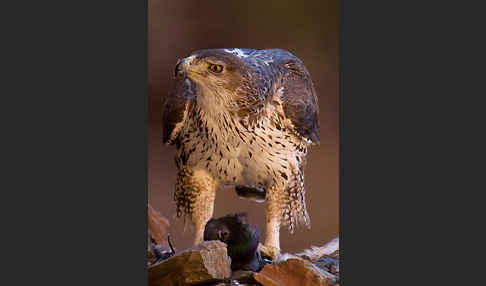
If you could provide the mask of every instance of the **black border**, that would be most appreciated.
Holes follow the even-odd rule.
[[[1,8],[10,23],[4,25],[9,31],[2,34],[5,60],[2,64],[6,78],[1,95],[10,102],[2,104],[6,117],[2,121],[10,127],[3,129],[5,171],[1,181],[9,186],[2,186],[5,226],[2,237],[5,250],[2,255],[7,266],[2,273],[2,285],[56,284],[65,285],[146,285],[147,185],[147,1],[91,1],[71,2],[33,1],[10,4],[18,6]]]

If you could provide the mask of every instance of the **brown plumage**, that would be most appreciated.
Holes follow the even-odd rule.
[[[168,97],[163,108],[163,142],[176,145],[176,162],[179,172],[174,198],[177,204],[177,216],[188,215],[196,229],[194,244],[202,241],[205,223],[212,217],[216,190],[219,186],[234,187],[239,196],[259,201],[266,201],[267,223],[265,245],[274,250],[275,257],[279,251],[279,231],[281,223],[288,225],[291,233],[298,223],[311,227],[305,204],[304,171],[308,146],[319,142],[319,125],[317,100],[309,72],[298,58],[283,50],[214,49],[197,51],[187,58],[178,61],[175,71],[175,90]]]

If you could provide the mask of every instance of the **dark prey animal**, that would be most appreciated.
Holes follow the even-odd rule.
[[[266,201],[266,232],[264,245],[270,250],[272,258],[276,258],[280,252],[279,233],[281,224],[287,225],[292,233],[297,225],[304,225],[310,228],[310,220],[306,209],[304,179],[307,152],[310,145],[319,143],[319,126],[317,97],[308,71],[301,60],[290,53],[279,49],[263,50],[241,49],[213,49],[196,51],[186,58],[179,60],[175,69],[175,90],[168,97],[163,108],[163,141],[176,147],[176,161],[178,175],[174,197],[178,216],[188,216],[195,227],[194,245],[200,243],[203,238],[204,227],[213,214],[216,190],[221,187],[234,188],[240,197],[252,199],[258,202]]]
[[[246,214],[241,213],[239,214],[232,214],[216,219],[209,220],[205,227],[204,236],[204,240],[218,240],[227,244],[227,250],[231,260],[231,269],[234,271],[238,270],[259,271],[264,264],[258,249],[258,245],[260,238],[260,234],[256,225],[251,225],[246,223],[247,218]]]

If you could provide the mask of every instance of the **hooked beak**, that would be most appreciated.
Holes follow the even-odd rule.
[[[195,56],[190,56],[190,57],[179,59],[176,64],[175,71],[175,77],[183,75],[188,71],[190,65],[193,63]]]

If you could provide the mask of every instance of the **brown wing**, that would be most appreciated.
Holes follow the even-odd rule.
[[[173,144],[179,135],[182,126],[187,119],[193,100],[196,94],[196,86],[191,80],[183,76],[177,76],[174,90],[169,95],[165,101],[162,111],[163,141],[164,143]]]
[[[308,71],[302,63],[297,61],[290,61],[284,64],[284,65],[288,72],[286,72],[282,79],[282,83],[280,92],[280,96],[285,117],[289,118],[292,124],[291,128],[301,136],[311,140],[314,144],[320,144],[320,138],[319,131],[320,127],[319,120],[319,108],[315,90]]]

